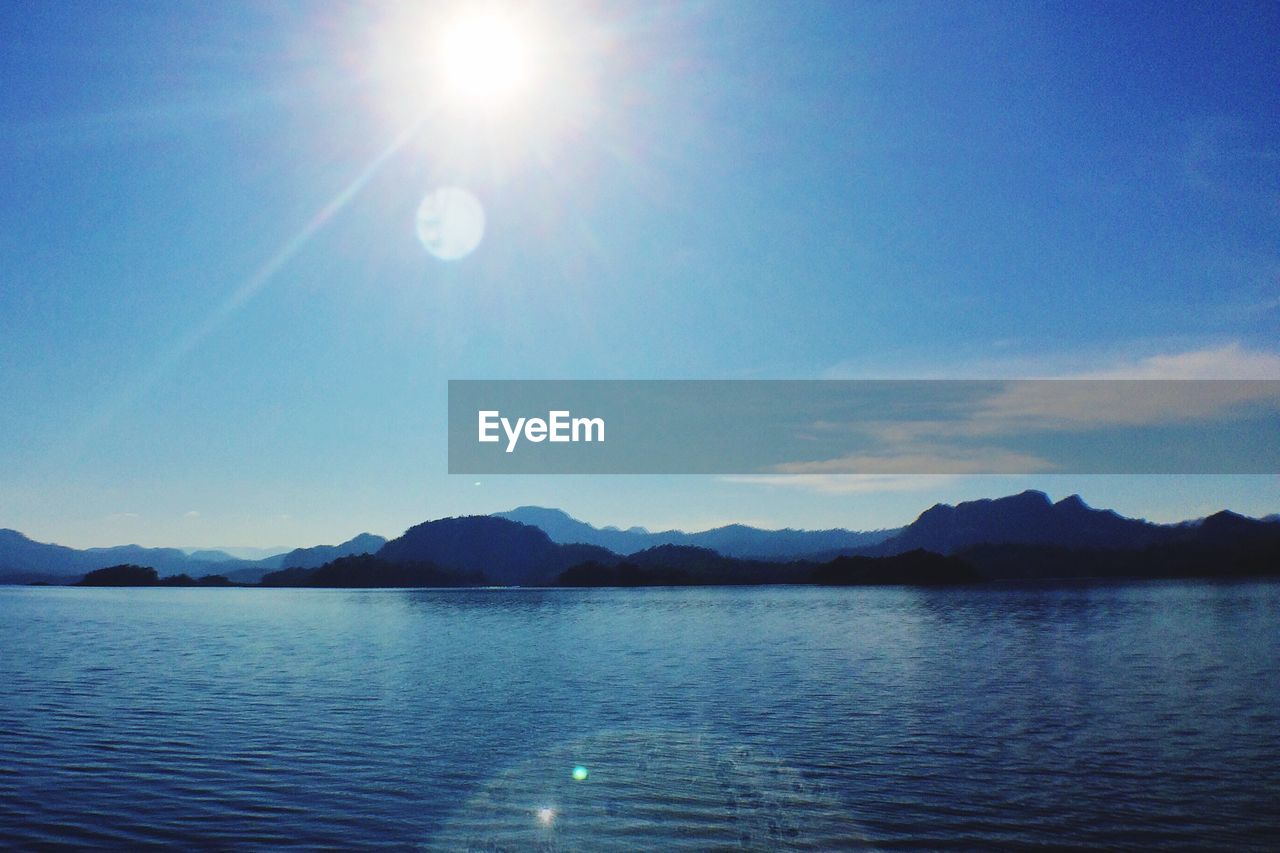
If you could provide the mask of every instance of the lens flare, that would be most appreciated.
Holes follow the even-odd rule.
[[[417,236],[427,250],[438,258],[449,261],[458,260],[472,253],[479,246],[484,234],[486,221],[483,207],[477,198],[467,190],[456,187],[445,187],[436,190],[426,196],[419,207],[416,219]]]

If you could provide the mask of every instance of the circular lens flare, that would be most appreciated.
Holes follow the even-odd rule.
[[[462,259],[473,252],[481,242],[485,229],[485,215],[482,205],[476,197],[466,190],[458,187],[443,187],[428,194],[419,206],[416,218],[416,230],[418,238],[429,253],[442,260],[450,261]]]

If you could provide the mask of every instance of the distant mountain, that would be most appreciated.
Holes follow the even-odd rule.
[[[376,553],[387,540],[383,537],[368,533],[362,533],[338,545],[322,545],[298,549],[250,562],[243,561],[236,567],[229,570],[220,568],[232,581],[243,583],[255,583],[260,581],[271,571],[284,568],[316,568],[343,557]]]
[[[504,585],[538,585],[552,582],[564,569],[576,564],[593,560],[608,563],[615,562],[619,557],[607,549],[583,544],[566,545],[553,542],[545,532],[536,527],[494,516],[467,516],[428,521],[410,528],[401,537],[388,541],[375,555],[380,559],[395,564],[428,563],[456,572],[480,574],[490,583]]]
[[[891,555],[921,549],[945,555],[983,544],[1035,544],[1079,548],[1136,549],[1171,540],[1177,535],[1176,528],[1123,517],[1112,511],[1089,508],[1077,494],[1054,503],[1042,492],[1031,490],[1013,496],[960,503],[955,506],[937,503],[899,533],[860,553],[868,555]]]
[[[1224,510],[1204,518],[1194,531],[1177,534],[1170,538],[1176,543],[1221,547],[1252,546],[1259,543],[1267,543],[1280,539],[1280,519],[1274,516],[1262,519],[1254,519],[1229,511]]]
[[[82,552],[91,563],[118,564],[134,564],[145,565],[156,569],[163,574],[188,572],[193,570],[201,573],[215,565],[220,567],[225,566],[228,561],[224,559],[211,562],[204,561],[190,556],[180,549],[172,548],[152,548],[135,545],[89,548]]]
[[[957,582],[966,577],[953,565],[918,556],[894,563],[838,562],[840,556],[888,557],[922,551],[961,558],[983,578],[1244,576],[1275,573],[1280,562],[1280,517],[1253,519],[1227,511],[1179,524],[1161,525],[1089,507],[1076,494],[1054,503],[1042,492],[1028,491],[1013,496],[930,507],[905,529],[878,532],[765,530],[735,524],[699,533],[596,528],[551,508],[523,507],[499,515],[448,518],[420,523],[392,541],[365,532],[339,545],[299,549],[257,561],[236,560],[220,550],[189,554],[177,549],[130,545],[82,550],[34,541],[15,530],[0,529],[0,583],[70,582],[96,570],[124,565],[155,569],[160,584],[253,583],[277,568],[272,585],[444,585],[481,582],[505,585],[538,585],[567,581],[582,585],[651,585],[657,583],[809,583],[820,577],[826,583]]]
[[[119,561],[107,560],[96,566],[87,565],[87,561],[82,552],[64,546],[35,542],[19,532],[11,529],[0,529],[0,580],[17,577],[21,583],[27,578],[43,580],[81,574],[94,568],[103,568]]]
[[[308,548],[301,548],[291,551],[279,558],[279,564],[285,568],[315,568],[343,557],[377,553],[387,542],[386,538],[365,532],[360,534],[336,546],[321,545]]]
[[[206,553],[211,555],[222,554],[227,558],[250,562],[261,561],[269,558],[282,556],[291,549],[287,546],[264,547],[244,546],[224,546],[218,545],[201,549],[191,548],[184,548],[190,556],[194,556],[198,553]],[[204,559],[215,560],[212,556]]]
[[[65,582],[77,580],[88,572],[120,565],[137,565],[155,569],[160,576],[188,575],[192,577],[223,575],[236,582],[255,583],[268,571],[288,566],[315,568],[341,557],[375,552],[385,544],[385,537],[362,533],[339,545],[304,548],[255,560],[237,558],[219,549],[185,551],[174,548],[151,548],[133,545],[76,549],[60,545],[36,542],[16,530],[2,529],[0,533],[0,583]]]
[[[810,568],[802,564],[728,557],[708,548],[695,546],[661,545],[631,554],[625,558],[626,563],[648,570],[677,570],[685,574],[691,583],[712,584],[796,583],[806,581]]]
[[[222,550],[214,549],[198,549],[184,552],[189,559],[212,563],[225,562],[237,562],[242,559]]]
[[[691,546],[711,549],[722,555],[747,559],[789,560],[820,552],[850,552],[876,544],[895,534],[898,530],[856,531],[841,529],[817,530],[768,530],[737,524],[692,533],[676,530],[652,532],[638,526],[624,530],[616,527],[599,528],[574,518],[559,509],[531,506],[522,506],[493,516],[534,526],[544,531],[552,541],[563,544],[587,544],[605,548],[619,554],[628,554],[663,545]]]
[[[0,583],[23,583],[37,581],[66,582],[98,569],[124,564],[134,564],[153,568],[163,574],[178,574],[205,575],[224,571],[229,567],[237,565],[236,561],[206,561],[193,558],[181,550],[172,548],[148,548],[136,545],[128,545],[80,550],[54,544],[36,542],[15,530],[3,529],[0,533]]]

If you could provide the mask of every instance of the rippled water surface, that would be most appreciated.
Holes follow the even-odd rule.
[[[733,589],[360,591],[0,588],[0,844],[8,845],[277,847],[382,845],[436,849],[811,849],[1020,846],[1265,848],[1280,843],[1280,584],[1159,583],[929,590],[784,588]]]

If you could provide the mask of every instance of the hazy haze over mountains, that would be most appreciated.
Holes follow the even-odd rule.
[[[856,531],[844,529],[816,530],[779,529],[768,530],[737,524],[692,533],[676,530],[651,532],[639,526],[624,530],[614,527],[599,528],[570,516],[562,510],[535,506],[523,506],[493,515],[541,528],[555,542],[563,544],[579,543],[599,546],[624,555],[664,545],[681,545],[712,549],[722,555],[747,559],[786,560],[821,552],[851,551],[881,542],[899,530]]]
[[[151,548],[134,545],[77,549],[55,544],[37,542],[14,530],[0,528],[0,582],[25,583],[36,581],[62,582],[79,577],[90,571],[122,564],[142,565],[156,569],[161,575],[187,574],[196,577],[213,574],[224,575],[235,581],[256,582],[268,570],[291,566],[314,568],[342,556],[374,552],[387,541],[382,537],[363,533],[339,545],[299,549],[257,560],[238,559],[221,550],[197,550],[190,552],[175,548]]]

